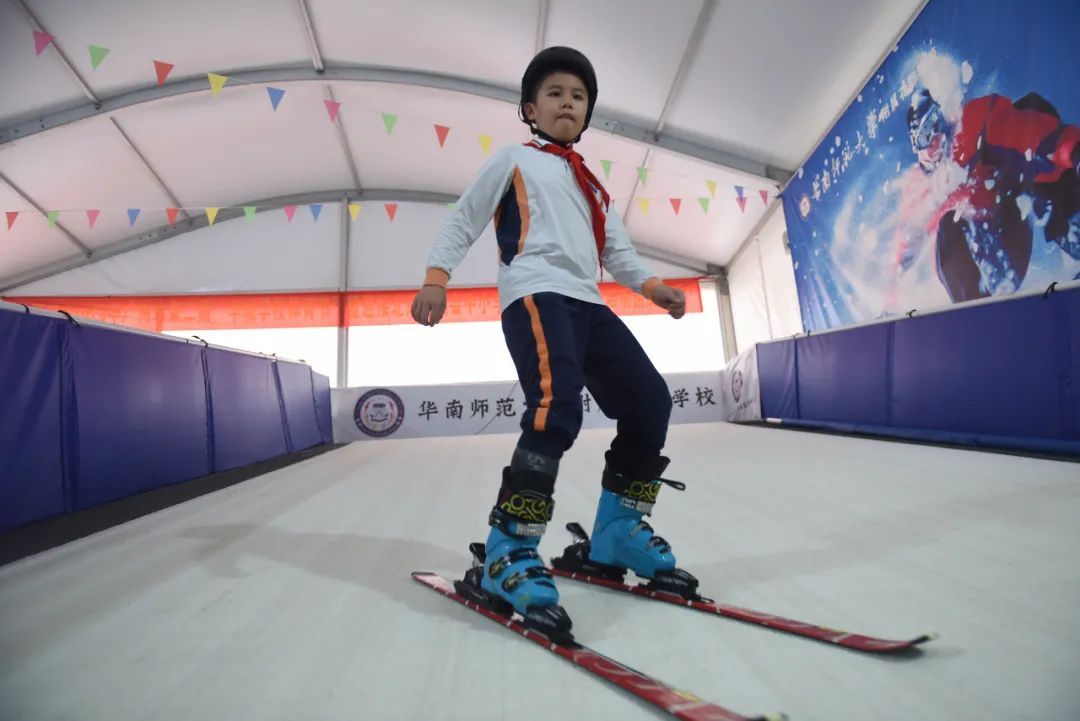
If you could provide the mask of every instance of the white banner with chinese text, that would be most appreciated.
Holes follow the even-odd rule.
[[[472,384],[331,389],[334,443],[385,438],[410,438],[519,432],[522,413],[526,407],[518,382]],[[665,374],[673,403],[671,424],[725,421],[728,410],[722,397],[720,372],[709,372]],[[583,428],[615,427],[615,421],[605,417],[586,389],[583,393]]]

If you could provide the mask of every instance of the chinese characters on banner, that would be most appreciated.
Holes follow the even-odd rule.
[[[484,433],[516,433],[526,407],[524,397],[517,382],[404,387],[332,389],[332,405],[335,443],[375,439],[469,435]],[[666,376],[673,404],[671,424],[726,420],[720,372],[674,374]],[[582,394],[583,428],[615,427],[615,422],[605,416],[586,388]]]

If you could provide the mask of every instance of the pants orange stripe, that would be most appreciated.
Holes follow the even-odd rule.
[[[531,326],[536,344],[539,360],[541,399],[534,418],[534,430],[542,432],[546,429],[547,418],[553,397],[549,350],[541,323],[537,306],[531,294],[523,299],[531,320]]]

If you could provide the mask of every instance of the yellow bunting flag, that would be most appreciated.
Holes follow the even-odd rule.
[[[648,212],[649,208],[650,200],[646,198],[638,199],[638,205],[642,213],[645,214]]]
[[[211,89],[212,95],[216,98],[228,80],[227,76],[214,73],[207,73]]]
[[[485,155],[490,154],[493,140],[492,136],[480,134],[478,138],[482,148]]]
[[[219,211],[219,207],[208,207],[204,209],[209,222],[209,225],[213,225],[215,221]]]
[[[352,220],[356,221],[361,211],[362,205],[358,203],[349,203],[347,207],[350,214]]]

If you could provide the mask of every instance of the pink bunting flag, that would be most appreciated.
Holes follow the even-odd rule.
[[[287,217],[289,222],[291,223],[295,214],[297,206],[295,205],[284,205],[284,211]]]
[[[675,214],[678,215],[680,211],[682,199],[678,198],[669,198],[669,202],[670,202]]]
[[[435,124],[434,126],[438,139],[440,147],[444,147],[450,128],[446,126]]]
[[[170,224],[175,224],[178,216],[179,208],[167,208],[166,211],[168,222]]]
[[[53,42],[54,37],[47,33],[35,30],[34,32],[35,50],[37,55],[40,55],[44,50],[47,47]]]
[[[767,206],[769,202],[769,190],[760,190],[759,193],[763,203]]]
[[[384,206],[390,221],[393,222],[395,217],[398,206],[398,203],[386,203]]]
[[[735,198],[740,208],[741,212],[745,213],[748,200],[748,198],[744,196],[739,196]]]
[[[97,209],[91,209],[86,211],[90,227],[93,228],[99,216],[101,211]]]
[[[330,122],[335,122],[341,103],[337,101],[325,100],[324,103],[326,106],[329,116]]]
[[[6,214],[7,222],[7,226],[8,230],[11,230],[19,214],[19,211],[7,211]]]

